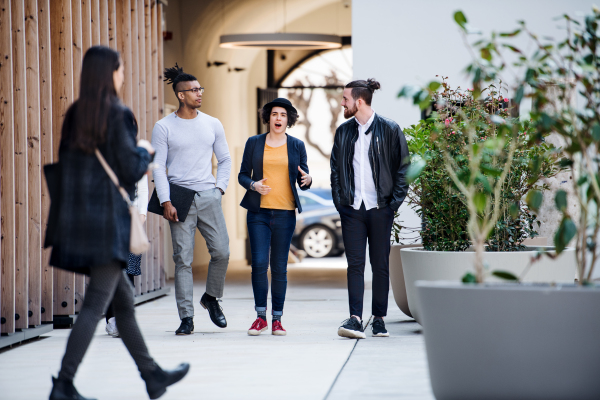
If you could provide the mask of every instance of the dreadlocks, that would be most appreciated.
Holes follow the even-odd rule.
[[[174,67],[165,69],[164,74],[165,79],[164,80],[167,84],[171,84],[176,96],[178,92],[177,87],[178,83],[182,82],[191,81],[197,81],[197,78],[190,74],[184,73],[182,68],[177,65],[177,62]]]

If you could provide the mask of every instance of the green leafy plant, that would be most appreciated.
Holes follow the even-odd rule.
[[[594,7],[589,14],[578,20],[568,15],[558,18],[564,22],[565,36],[561,39],[541,38],[530,30],[522,20],[514,31],[495,34],[488,38],[477,41],[470,46],[475,56],[467,71],[473,79],[474,90],[476,96],[486,84],[501,78],[503,74],[510,73],[514,76],[514,100],[517,105],[525,98],[532,99],[531,125],[527,140],[541,145],[548,134],[557,134],[565,144],[560,148],[561,166],[572,171],[572,187],[579,211],[579,217],[576,221],[567,206],[567,193],[561,190],[556,193],[555,204],[563,216],[554,237],[557,255],[561,253],[573,239],[575,246],[575,251],[578,268],[579,282],[584,283],[591,281],[593,271],[600,255],[597,240],[600,229],[600,213],[597,208],[600,203],[600,178],[598,169],[600,144],[600,61],[598,53],[600,46],[600,10]],[[517,47],[513,41],[520,36],[525,36],[535,49],[529,54]],[[530,208],[536,210],[540,203],[541,193],[532,190],[527,197]],[[466,39],[468,33],[467,20],[463,13],[459,11],[454,16]],[[538,163],[530,166],[534,175],[542,173]],[[515,62],[507,62],[506,53],[513,53],[517,57]],[[575,104],[579,96],[581,107]]]
[[[539,183],[539,178],[552,176],[557,172],[556,163],[549,155],[552,149],[550,145],[533,146],[526,140],[529,124],[510,118],[507,98],[502,97],[495,85],[490,85],[483,90],[485,98],[475,99],[472,90],[452,89],[444,77],[438,86],[433,82],[424,90],[404,88],[400,96],[412,95],[416,104],[424,97],[430,96],[436,110],[431,118],[404,130],[412,157],[408,178],[411,183],[408,200],[423,221],[421,236],[424,248],[428,250],[447,251],[464,251],[475,241],[470,233],[480,229],[482,239],[488,251],[516,251],[524,249],[523,239],[538,235],[534,228],[536,217],[522,200],[525,194],[533,188],[544,190],[548,188]],[[540,172],[534,179],[528,166],[532,163],[540,163]],[[479,222],[488,221],[479,227],[468,224],[473,211]],[[504,166],[507,174],[501,176]],[[471,209],[468,201],[474,202]]]

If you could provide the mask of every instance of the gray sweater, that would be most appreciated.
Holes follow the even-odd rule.
[[[156,123],[153,129],[152,138],[152,144],[156,151],[154,161],[157,166],[153,173],[156,188],[160,204],[170,200],[169,182],[196,191],[202,191],[218,187],[225,191],[228,185],[231,169],[231,159],[223,127],[219,120],[199,111],[197,117],[193,119],[182,119],[172,113]],[[218,162],[216,181],[212,173],[212,155],[214,151]]]

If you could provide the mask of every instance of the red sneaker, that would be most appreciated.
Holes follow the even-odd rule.
[[[254,322],[251,327],[248,331],[248,335],[255,336],[259,335],[268,328],[268,325],[266,321],[261,318],[257,318]]]
[[[282,325],[280,321],[275,321],[273,322],[272,331],[272,335],[283,336],[284,336],[288,333],[286,331],[282,326]]]

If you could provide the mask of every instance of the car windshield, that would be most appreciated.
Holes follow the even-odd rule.
[[[332,194],[331,190],[327,189],[311,189],[310,192],[311,193],[322,198],[323,199],[328,200],[332,200]]]

